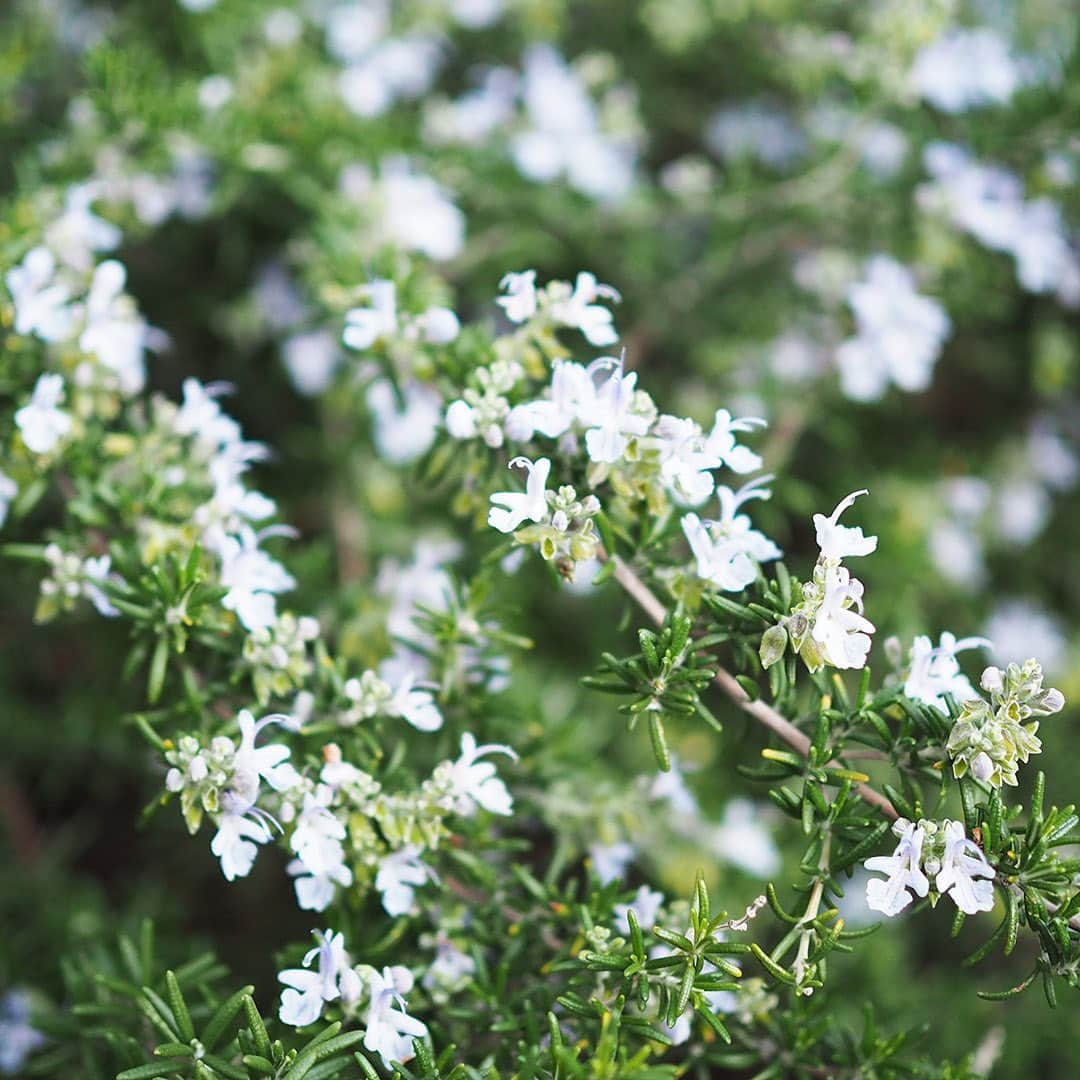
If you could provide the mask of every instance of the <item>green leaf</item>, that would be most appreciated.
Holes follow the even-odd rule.
[[[208,1023],[200,1039],[208,1050],[212,1050],[217,1044],[225,1033],[226,1028],[242,1008],[244,997],[251,995],[254,989],[253,985],[248,985],[237,991],[222,1003]]]
[[[265,1025],[252,997],[248,995],[242,999],[242,1005],[248,1027],[254,1039],[256,1048],[260,1054],[269,1057],[272,1053],[270,1040]]]
[[[189,1041],[195,1037],[195,1031],[188,1008],[173,970],[168,970],[165,975],[167,1000],[180,1032],[184,1040]]]
[[[649,714],[649,731],[654,755],[660,769],[665,772],[670,771],[671,766],[670,755],[668,750],[662,716],[658,710],[651,710]]]

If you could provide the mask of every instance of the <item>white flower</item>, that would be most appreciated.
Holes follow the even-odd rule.
[[[994,905],[994,892],[992,882],[995,872],[980,849],[973,840],[966,837],[963,823],[956,821],[946,821],[944,825],[945,837],[945,847],[940,869],[936,876],[935,887],[939,893],[950,896],[960,910],[970,915],[983,911],[990,911]]]
[[[603,886],[621,878],[636,855],[636,850],[630,842],[621,841],[609,844],[594,844],[589,846],[588,853],[593,869]]]
[[[681,418],[665,414],[658,419],[652,434],[659,441],[661,474],[665,484],[680,505],[698,506],[713,492],[715,481],[711,471],[721,466],[720,458],[706,452],[705,437],[698,424],[689,418]]]
[[[334,792],[325,785],[319,785],[316,790],[305,794],[302,810],[297,819],[290,841],[290,846],[309,873],[318,876],[325,876],[338,869],[344,861],[344,850],[341,842],[346,836],[345,825],[328,809]]]
[[[1007,103],[1022,81],[1021,69],[1010,54],[1008,43],[992,28],[984,26],[972,28],[953,28],[920,50],[915,59],[910,76],[912,86],[916,93],[944,112],[959,113],[973,106]]]
[[[5,276],[5,282],[15,307],[15,331],[19,334],[34,334],[48,342],[64,341],[70,334],[73,326],[74,314],[69,304],[70,292],[65,285],[55,280],[56,261],[51,251],[41,245],[28,252],[20,265],[9,270]]]
[[[897,914],[910,904],[914,895],[925,897],[929,890],[929,881],[920,868],[925,833],[922,827],[902,818],[894,823],[893,830],[900,840],[891,856],[876,856],[866,860],[865,865],[867,870],[886,874],[887,880],[872,878],[867,883],[866,896],[868,907],[891,917]]]
[[[300,778],[293,766],[285,761],[291,751],[278,743],[255,748],[255,740],[260,731],[269,724],[286,722],[290,719],[279,714],[268,716],[257,722],[249,711],[243,710],[236,716],[241,733],[241,742],[234,755],[229,786],[221,796],[221,814],[217,820],[218,828],[211,842],[211,852],[220,859],[223,875],[230,881],[249,873],[257,853],[257,845],[268,842],[271,838],[270,827],[281,828],[270,815],[256,805],[260,790],[260,784],[263,779],[276,791],[284,791],[298,783]]]
[[[239,813],[223,813],[218,820],[218,828],[211,842],[211,852],[219,858],[223,875],[228,881],[247,876],[253,865],[257,852],[257,845],[269,842],[272,834],[261,821],[251,819]]]
[[[293,334],[282,343],[282,357],[293,384],[301,394],[312,396],[320,394],[329,388],[340,360],[340,355],[333,335],[324,329]]]
[[[480,146],[514,117],[519,80],[515,71],[505,67],[495,67],[484,70],[478,85],[453,101],[440,97],[430,99],[424,104],[424,141],[436,144],[462,143],[471,146]]]
[[[1020,663],[1032,655],[1038,656],[1047,671],[1061,670],[1066,660],[1068,641],[1061,623],[1048,612],[1023,599],[1007,599],[998,604],[984,628],[986,634],[994,643],[996,656],[1003,663],[1015,662]]]
[[[908,697],[946,710],[945,694],[950,694],[958,703],[978,696],[967,677],[961,671],[955,654],[960,651],[981,647],[991,647],[991,642],[981,637],[971,637],[958,640],[951,633],[943,632],[936,648],[929,637],[922,635],[914,638],[909,659],[909,672],[904,684],[904,694]]]
[[[127,278],[124,266],[116,260],[107,260],[99,265],[94,273],[86,303],[86,324],[79,340],[79,347],[85,352],[95,355],[104,366],[116,374],[121,390],[128,395],[139,394],[145,383],[144,350],[148,332],[147,324],[139,315],[132,300],[122,292]]]
[[[365,118],[381,115],[399,98],[407,99],[419,97],[428,90],[436,75],[441,60],[439,44],[435,38],[419,34],[385,39],[346,67],[339,79],[339,87],[344,103],[355,115]]]
[[[667,801],[672,811],[682,819],[698,820],[699,814],[699,806],[696,798],[686,782],[685,773],[678,755],[672,751],[670,758],[670,768],[666,771],[657,771],[648,789],[649,799]]]
[[[681,520],[681,526],[695,559],[695,569],[698,577],[725,591],[740,591],[755,580],[758,570],[757,563],[744,551],[724,540],[716,543],[706,524],[695,513],[688,513]]]
[[[520,407],[528,419],[530,430],[527,437],[531,437],[533,429],[550,438],[557,438],[564,434],[578,421],[587,422],[592,414],[596,399],[596,385],[593,380],[594,364],[587,368],[572,361],[555,361],[553,369],[549,400],[539,400]]]
[[[803,130],[784,112],[770,104],[752,100],[722,108],[710,118],[704,136],[705,143],[712,152],[726,159],[753,158],[775,169],[786,169],[804,156],[807,149],[807,141]]]
[[[287,867],[288,874],[293,877],[298,906],[304,910],[322,912],[333,902],[337,886],[346,887],[352,885],[353,877],[351,870],[343,864],[335,868],[326,874],[318,875],[310,874],[300,859],[290,861]]]
[[[303,32],[303,20],[294,12],[286,8],[276,8],[268,14],[263,23],[263,31],[268,42],[277,47],[283,48],[295,44]]]
[[[506,0],[450,0],[449,8],[451,16],[461,25],[469,29],[479,29],[489,26],[503,14],[506,4]]]
[[[815,615],[811,632],[825,662],[838,669],[863,668],[871,646],[870,634],[876,629],[862,614],[863,583],[851,577],[846,568],[830,564],[826,570],[823,599]]]
[[[111,564],[110,556],[104,555],[96,558],[88,558],[83,561],[82,569],[84,576],[83,590],[85,595],[92,602],[98,613],[105,617],[117,617],[121,612],[110,602],[100,585],[109,580],[118,580],[118,575],[110,574]]]
[[[293,878],[299,906],[306,910],[322,911],[332,902],[336,885],[347,887],[352,884],[353,874],[345,862],[345,853],[342,843],[346,835],[345,825],[328,809],[334,790],[325,784],[319,784],[314,793],[305,793],[303,806],[290,841],[291,848],[299,856],[286,867]]]
[[[504,533],[512,533],[526,521],[539,522],[547,515],[546,483],[552,463],[546,458],[540,458],[535,463],[526,457],[515,457],[508,465],[512,468],[519,467],[527,470],[526,492],[497,492],[490,496],[491,507],[488,516],[488,525]]]
[[[748,516],[738,512],[742,505],[752,499],[770,500],[772,492],[764,486],[773,479],[772,474],[765,474],[747,483],[735,491],[724,485],[717,485],[716,493],[720,508],[720,517],[710,522],[711,532],[714,537],[722,539],[739,548],[759,563],[782,557],[782,553],[775,543],[762,533],[754,529]]]
[[[18,494],[18,484],[0,469],[0,527],[4,524],[11,504]]]
[[[440,185],[430,177],[413,172],[406,162],[393,160],[384,165],[379,189],[383,211],[378,217],[378,226],[388,241],[394,242],[407,249],[419,251],[436,260],[452,259],[462,250],[465,236],[465,217]]]
[[[760,456],[745,447],[737,445],[736,433],[748,432],[756,428],[766,426],[766,420],[755,417],[733,418],[727,409],[719,409],[715,414],[713,428],[706,441],[705,449],[707,454],[715,457],[734,472],[741,474],[751,472],[760,467],[762,463]]]
[[[403,966],[384,967],[381,974],[373,969],[366,974],[370,1000],[365,1020],[366,1032],[363,1045],[368,1050],[379,1054],[387,1068],[393,1063],[405,1063],[413,1058],[412,1042],[413,1038],[423,1038],[427,1033],[426,1025],[408,1014],[404,995],[410,992],[413,986],[413,975]]]
[[[649,424],[646,418],[631,411],[634,404],[637,373],[623,374],[622,363],[612,358],[604,358],[596,363],[606,366],[609,371],[608,378],[597,388],[591,416],[582,419],[590,427],[586,434],[586,449],[591,460],[600,463],[613,463],[621,459],[631,436],[641,436],[647,433]]]
[[[343,342],[351,348],[361,350],[369,349],[381,338],[393,335],[396,331],[398,324],[396,308],[396,288],[393,280],[377,279],[361,287],[358,291],[370,300],[370,306],[350,309],[345,316],[346,325],[343,334]]]
[[[630,904],[621,903],[616,904],[613,909],[617,919],[617,925],[623,934],[630,934],[628,915],[628,911],[633,910],[639,926],[644,930],[650,930],[655,924],[659,910],[665,901],[662,893],[652,890],[647,886],[643,885],[638,890]]]
[[[858,496],[869,493],[864,489],[849,494],[839,503],[829,517],[819,514],[813,516],[817,543],[824,558],[829,561],[839,561],[848,557],[866,556],[877,549],[878,537],[865,537],[861,527],[847,527],[838,524],[838,520],[844,510],[851,506]]]
[[[518,756],[510,747],[500,744],[487,744],[478,746],[473,735],[466,733],[461,737],[461,754],[451,767],[450,778],[455,812],[464,816],[473,816],[478,807],[499,815],[509,815],[512,811],[512,798],[503,781],[497,777],[495,765],[490,762],[478,760],[485,755],[495,753],[503,754],[516,761]]]
[[[436,990],[451,991],[459,988],[475,973],[476,965],[472,957],[456,946],[444,932],[440,932],[436,939],[436,956],[423,977],[422,984],[427,990]]]
[[[271,714],[256,722],[250,711],[241,709],[236,718],[241,734],[241,741],[234,758],[234,773],[231,790],[252,805],[257,798],[260,779],[265,781],[274,791],[285,791],[299,783],[300,778],[295,768],[285,760],[290,756],[289,748],[280,744],[269,744],[259,748],[255,748],[255,740],[264,728],[273,724],[291,725],[291,718],[283,714]]]
[[[977,162],[960,146],[939,142],[930,144],[924,151],[924,162],[934,181],[919,188],[918,203],[928,210],[944,212],[956,225],[990,249],[1010,253],[1015,260],[1018,280],[1026,290],[1038,293],[1055,292],[1066,306],[1080,306],[1080,260],[1076,257],[1060,208],[1046,197],[1025,201],[1022,181],[1005,169]]]
[[[413,904],[415,888],[437,879],[433,870],[420,859],[421,849],[413,844],[402,848],[383,857],[376,875],[375,888],[381,893],[383,906],[388,914],[395,917],[409,912]]]
[[[389,379],[377,379],[370,384],[366,394],[366,403],[374,418],[373,438],[378,451],[383,458],[394,464],[403,464],[414,461],[429,449],[436,437],[442,418],[442,396],[432,387],[419,381],[411,380],[400,385],[400,398]]]
[[[442,726],[443,718],[432,693],[428,690],[414,687],[414,677],[410,675],[403,679],[385,709],[387,715],[400,716],[417,729],[426,732],[438,731]]]
[[[950,320],[939,303],[916,292],[911,272],[887,255],[877,255],[866,262],[864,280],[855,283],[848,290],[847,298],[855,316],[857,332],[855,337],[842,344],[836,354],[844,393],[855,400],[868,401],[880,398],[891,380],[908,393],[925,390],[930,382],[934,364],[950,328]]]
[[[121,243],[122,234],[119,228],[95,215],[89,207],[99,193],[98,185],[91,183],[75,184],[66,191],[64,213],[49,225],[45,232],[45,244],[66,264],[81,273],[90,273],[94,263],[94,253],[114,249]]]
[[[185,378],[182,388],[182,403],[173,420],[173,430],[181,436],[194,436],[203,444],[213,450],[239,442],[241,437],[240,427],[235,420],[223,413],[216,399],[232,390],[228,383],[213,383],[205,385],[193,378]]]
[[[325,19],[326,41],[327,50],[334,58],[344,63],[360,59],[371,48],[387,35],[390,29],[390,0],[370,0],[365,3],[338,3],[328,9]]]
[[[60,409],[59,405],[64,399],[64,380],[61,374],[42,374],[37,380],[29,403],[16,412],[15,421],[22,435],[23,441],[32,452],[39,454],[49,453],[70,431],[72,424],[71,415]]]
[[[198,86],[197,95],[200,106],[209,112],[215,111],[221,108],[231,100],[234,94],[233,82],[227,77],[221,74],[215,74],[202,79]]]
[[[598,283],[594,274],[582,271],[577,276],[573,292],[565,299],[558,300],[551,305],[552,315],[563,325],[580,330],[590,344],[601,347],[613,344],[619,339],[613,325],[612,311],[595,301],[602,298],[616,302],[621,300],[620,294],[611,286]]]
[[[505,291],[507,295],[496,298],[496,303],[503,308],[508,319],[516,324],[530,319],[537,309],[536,270],[528,270],[521,272],[511,272],[504,275],[500,282],[500,289]]]
[[[702,522],[695,513],[683,516],[681,524],[695,558],[697,576],[726,591],[740,591],[756,579],[759,563],[781,557],[781,550],[762,533],[754,529],[747,515],[737,513],[742,504],[754,498],[768,499],[772,494],[763,486],[772,476],[762,476],[735,492],[721,484],[717,489],[721,512],[719,520]]]
[[[459,399],[454,401],[448,406],[445,418],[445,425],[448,433],[455,439],[464,440],[474,438],[477,434],[476,410],[463,400]]]
[[[446,345],[454,341],[459,336],[461,325],[457,314],[449,308],[433,305],[416,318],[414,326],[425,343],[436,345]]]
[[[259,547],[259,536],[245,525],[237,536],[224,537],[220,547],[221,567],[220,576],[221,584],[229,590],[221,602],[224,607],[234,612],[247,630],[269,628],[276,620],[275,594],[292,589],[296,581],[281,565]]]
[[[518,171],[534,182],[547,183],[563,175],[574,188],[597,201],[614,202],[624,198],[632,186],[636,152],[631,141],[610,136],[601,130],[596,109],[581,78],[569,68],[560,54],[549,45],[537,45],[530,48],[525,58],[522,95],[531,126],[518,133],[511,141],[511,153]]]
[[[47,1043],[46,1037],[31,1025],[31,1002],[29,994],[22,990],[9,990],[0,1001],[0,1073],[7,1075],[16,1075],[20,1073],[27,1058]]]
[[[363,987],[358,975],[350,968],[342,934],[328,930],[322,933],[313,931],[319,944],[305,955],[300,969],[287,969],[280,972],[277,979],[287,987],[282,993],[279,1017],[282,1023],[296,1027],[302,1027],[315,1022],[321,1015],[324,1003],[339,999],[351,1004],[359,999]],[[316,971],[308,970],[317,956],[318,966]]]

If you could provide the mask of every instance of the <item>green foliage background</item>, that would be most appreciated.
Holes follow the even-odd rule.
[[[1037,185],[1046,153],[1066,149],[1076,162],[1080,88],[1075,12],[1053,0],[1006,7],[1021,42],[1056,40],[1067,59],[1056,83],[1024,89],[1010,107],[943,116],[792,46],[843,32],[872,58],[898,69],[950,16],[940,3],[803,4],[788,0],[597,0],[591,3],[521,0],[491,29],[459,33],[438,85],[453,94],[474,62],[517,62],[526,43],[551,38],[571,57],[598,51],[636,89],[645,142],[638,189],[624,205],[601,208],[559,183],[540,187],[521,179],[498,144],[469,150],[425,147],[413,103],[361,122],[337,103],[316,33],[293,49],[270,53],[253,41],[263,3],[228,0],[201,16],[170,3],[46,4],[23,0],[0,15],[0,269],[41,217],[45,187],[84,179],[104,141],[123,142],[146,169],[163,166],[168,134],[184,132],[214,160],[217,177],[211,213],[199,222],[172,220],[151,231],[125,221],[129,285],[150,322],[168,332],[173,346],[151,364],[151,385],[175,395],[184,375],[235,383],[231,412],[276,454],[257,479],[302,533],[289,558],[300,585],[294,605],[340,622],[347,653],[371,663],[387,650],[371,582],[381,556],[406,553],[421,524],[471,535],[470,522],[448,516],[453,491],[425,485],[375,457],[353,399],[304,400],[293,391],[249,296],[256,272],[271,257],[293,262],[318,303],[388,267],[390,257],[361,243],[363,224],[332,196],[342,164],[412,152],[453,191],[469,222],[466,251],[443,268],[463,319],[487,315],[504,271],[535,266],[543,280],[589,269],[624,293],[617,317],[630,364],[665,410],[704,417],[734,399],[756,398],[772,426],[758,447],[777,476],[774,499],[754,519],[804,569],[815,557],[809,515],[866,484],[866,528],[882,537],[877,555],[860,567],[879,634],[977,633],[1002,597],[1026,597],[1068,627],[1066,657],[1051,674],[1071,702],[1080,697],[1074,622],[1080,601],[1080,509],[1070,493],[1056,498],[1047,525],[1030,545],[990,550],[985,587],[973,592],[943,580],[927,556],[927,531],[940,510],[942,477],[971,475],[997,482],[1035,415],[1052,414],[1070,431],[1078,424],[1077,314],[1017,286],[1011,262],[915,210],[913,190],[923,176],[916,151],[890,179],[873,178],[841,147],[816,144],[787,176],[746,160],[729,163],[700,201],[679,201],[655,182],[662,165],[700,148],[701,131],[719,104],[765,98],[802,116],[817,100],[842,94],[855,122],[894,121],[918,147],[937,137],[963,141]],[[6,739],[0,769],[0,987],[30,985],[62,1004],[61,962],[152,916],[167,961],[175,965],[211,946],[268,1008],[275,996],[276,946],[304,939],[313,920],[296,906],[275,854],[261,858],[250,878],[228,885],[202,841],[190,842],[177,813],[153,813],[162,771],[124,717],[141,704],[142,685],[118,679],[129,631],[88,614],[34,626],[37,569],[9,561],[0,634],[0,690]],[[1050,1012],[1037,990],[1002,1004],[978,1000],[974,989],[1004,989],[1028,970],[1031,956],[998,957],[971,971],[960,962],[980,938],[970,925],[953,941],[941,911],[893,921],[854,954],[832,961],[829,1023],[859,1025],[866,1000],[887,1030],[926,1024],[924,1051],[938,1058],[962,1058],[1000,1024],[1007,1032],[995,1077],[1072,1076],[1080,1069],[1072,993]],[[534,649],[514,658],[513,680],[491,729],[522,749],[533,775],[588,803],[654,766],[642,732],[628,736],[610,701],[579,686],[603,650],[631,642],[638,617],[612,588],[584,598],[557,589],[543,567],[532,564],[498,590],[505,627],[534,639]],[[767,343],[813,315],[813,298],[792,282],[792,258],[823,246],[863,256],[880,250],[923,267],[954,322],[930,390],[861,406],[842,397],[832,373],[795,387],[771,373]],[[734,766],[757,761],[761,735],[720,699],[709,702],[726,727],[719,740],[689,722],[671,736],[706,807],[718,813],[731,796],[756,793]],[[684,896],[701,867],[719,905],[739,911],[760,884],[683,843],[649,853],[655,881]],[[1043,724],[1047,785],[1063,799],[1075,788],[1076,707]],[[237,98],[215,119],[196,104],[198,80],[220,70],[236,80]],[[344,581],[333,517],[346,503],[354,562]],[[287,162],[279,171],[253,168],[246,146],[280,146]],[[75,97],[93,102],[97,124],[80,133],[65,118]],[[89,44],[66,32],[78,19],[101,19],[105,31]],[[789,823],[774,818],[774,835],[789,859],[801,849]],[[53,495],[8,540],[36,530],[57,511]],[[438,5],[403,5],[398,17],[439,19]],[[1080,216],[1076,185],[1059,195],[1068,220]]]

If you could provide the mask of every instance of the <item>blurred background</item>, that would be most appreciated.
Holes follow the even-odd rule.
[[[149,368],[151,387],[175,396],[185,375],[235,384],[229,410],[275,453],[257,479],[301,533],[290,554],[298,607],[336,622],[348,652],[371,663],[389,651],[384,622],[403,593],[429,590],[445,571],[414,551],[424,537],[470,536],[471,524],[450,512],[454,492],[420,484],[386,432],[391,421],[354,389],[356,365],[328,328],[347,291],[379,274],[452,296],[462,320],[497,318],[493,300],[504,272],[534,267],[542,280],[590,270],[623,294],[616,315],[627,362],[664,411],[707,421],[719,406],[770,421],[756,446],[777,482],[754,519],[804,575],[815,557],[810,515],[866,485],[860,520],[881,538],[877,555],[859,565],[878,638],[871,664],[885,672],[884,639],[942,632],[990,637],[998,664],[1036,655],[1070,702],[1078,699],[1078,484],[1080,67],[1077,8],[1067,0],[963,3],[934,0],[800,3],[795,0],[462,0],[322,2],[9,0],[0,14],[0,270],[37,223],[57,217],[72,186],[92,181],[98,213],[122,227],[129,288],[149,321],[167,336]],[[310,928],[279,868],[264,858],[249,878],[228,887],[204,844],[188,841],[177,813],[151,813],[162,773],[122,718],[142,692],[118,679],[127,633],[90,615],[33,626],[37,573],[9,562],[0,643],[5,749],[0,767],[0,991],[30,985],[59,996],[59,959],[150,913],[177,959],[210,945],[269,1002],[276,969],[264,943],[301,940]],[[611,644],[632,640],[622,601],[611,590],[555,589],[542,567],[528,565],[499,590],[500,619],[536,646],[511,658],[500,723],[535,740],[555,793],[535,811],[590,844],[618,842],[635,816],[632,783],[655,768],[643,740],[626,738],[609,699],[589,696],[578,683]],[[837,1019],[857,1025],[865,999],[895,1028],[929,1021],[928,1051],[957,1057],[1007,1029],[994,1077],[1072,1076],[1080,1067],[1068,1000],[1051,1013],[1036,989],[1003,1005],[977,1000],[973,988],[1004,989],[1029,969],[1030,955],[960,968],[976,936],[948,939],[941,914],[894,920],[853,957],[830,960]],[[689,725],[671,735],[707,827],[679,835],[647,826],[638,838],[654,879],[684,895],[698,866],[732,910],[799,854],[799,839],[733,767],[756,759],[761,739],[719,699],[722,739]],[[1042,724],[1048,788],[1063,798],[1076,786],[1073,706]],[[343,513],[352,543],[346,573],[336,543]],[[848,921],[868,918],[853,881]],[[964,662],[973,677],[987,660],[972,652]],[[47,503],[26,531],[48,526]]]

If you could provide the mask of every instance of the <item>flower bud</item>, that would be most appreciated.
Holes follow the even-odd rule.
[[[759,655],[763,666],[766,670],[782,659],[787,648],[788,634],[785,628],[781,625],[774,625],[766,630],[762,637],[759,649]]]
[[[983,672],[981,677],[980,684],[985,691],[989,693],[1000,693],[1003,688],[1003,673],[997,667],[989,666]]]
[[[992,759],[984,752],[980,752],[971,762],[970,770],[972,774],[977,780],[985,782],[989,779],[993,772],[994,766]]]

